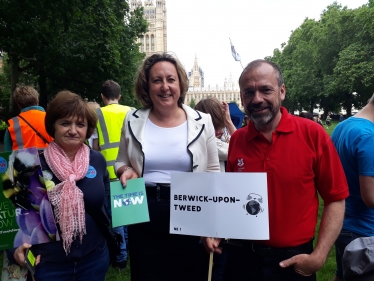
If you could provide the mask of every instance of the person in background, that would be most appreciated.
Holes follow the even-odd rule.
[[[44,123],[46,113],[42,107],[38,106],[39,102],[39,94],[32,86],[21,86],[16,88],[12,96],[13,104],[21,111],[19,115],[13,118],[8,120],[9,128],[5,131],[4,142],[4,151],[18,150],[24,148],[36,147],[40,149],[46,148],[53,138],[47,134]]]
[[[114,163],[117,157],[121,135],[123,122],[127,114],[131,108],[126,106],[118,104],[121,97],[121,89],[119,84],[112,80],[106,80],[101,87],[101,96],[105,106],[97,109],[98,121],[97,125],[98,139],[93,141],[93,148],[101,151],[107,162],[107,166],[110,180],[116,180],[117,178],[114,168]],[[115,262],[113,262],[113,266],[123,270],[127,267],[127,262],[128,244],[127,246],[128,235],[127,226],[122,226],[114,228],[121,234],[123,241],[120,246],[121,250],[117,256]]]
[[[326,119],[326,125],[328,130],[331,125],[331,121],[332,119],[330,115],[328,113]]]
[[[78,95],[67,91],[61,91],[50,103],[46,113],[45,124],[46,130],[53,140],[40,156],[41,165],[45,179],[49,181],[48,196],[53,207],[53,211],[61,240],[43,244],[31,245],[26,243],[15,249],[13,257],[19,265],[25,266],[25,251],[32,246],[32,250],[37,259],[37,264],[35,274],[35,280],[42,281],[67,281],[71,280],[92,281],[104,281],[109,265],[109,253],[106,241],[98,226],[95,214],[109,199],[109,180],[104,157],[84,144],[84,141],[90,137],[96,126],[97,116]],[[31,280],[30,273],[27,280]]]
[[[231,136],[236,130],[236,128],[231,120],[230,115],[229,107],[227,103],[223,102],[222,103],[216,98],[212,97],[208,97],[201,100],[196,104],[195,109],[201,112],[209,114],[211,116],[213,124],[215,131],[218,154],[220,162],[220,171],[225,173],[225,163],[227,160],[228,149]]]
[[[299,116],[300,117],[305,118],[310,120],[315,121],[313,117],[313,114],[309,112],[304,111],[300,113]]]
[[[221,103],[217,98],[213,97],[208,97],[202,99],[196,104],[195,109],[201,112],[209,114],[211,116],[216,136],[216,141],[220,163],[220,171],[225,173],[226,167],[226,163],[228,154],[229,142],[231,136],[236,130],[236,128],[231,120],[229,108],[228,104],[224,102]],[[223,280],[223,277],[227,254],[224,250],[221,255],[216,253],[215,252],[213,260],[214,263],[212,273],[212,281],[219,281]],[[224,131],[228,132],[228,136],[223,137]]]
[[[88,144],[91,149],[95,149],[93,147],[93,142],[98,139],[97,129],[95,128],[94,132],[93,133],[89,139],[87,140]],[[94,102],[87,102],[88,107],[96,113],[96,110],[101,107],[100,106],[97,102],[93,101]],[[95,146],[96,144],[95,150],[99,150],[98,147],[98,141],[95,141]]]
[[[265,241],[231,240],[227,246],[228,254],[225,271],[225,280],[256,280],[269,281],[316,280],[315,272],[322,267],[332,246],[340,231],[344,215],[344,199],[349,195],[344,172],[333,144],[325,130],[315,123],[289,114],[281,104],[287,94],[281,71],[277,65],[267,60],[255,60],[247,65],[239,79],[239,83],[242,103],[247,114],[251,120],[247,127],[239,130],[231,137],[226,172],[267,172],[270,239]],[[320,194],[324,203],[317,244],[313,250],[313,241],[317,219],[319,199],[318,194]],[[209,251],[222,252],[218,245],[221,239],[217,238],[213,243],[210,237],[202,240]]]
[[[248,125],[249,121],[249,119],[247,115],[245,115],[243,121],[242,127],[244,127]]]
[[[342,113],[341,112],[339,118],[339,122],[340,122],[344,121],[344,117]]]
[[[352,241],[357,238],[374,236],[374,195],[373,191],[374,183],[374,155],[373,151],[374,143],[374,94],[366,106],[355,115],[347,119],[345,122],[339,123],[332,133],[332,140],[336,148],[343,166],[348,183],[350,196],[346,200],[346,206],[343,227],[335,243],[336,255],[336,275],[333,281],[338,281],[343,280],[343,267],[342,260],[345,248]]]
[[[174,171],[183,172],[220,172],[219,162],[215,135],[211,117],[206,114],[198,112],[183,104],[188,88],[188,80],[187,75],[180,62],[173,56],[167,53],[153,55],[145,59],[136,78],[135,87],[135,93],[143,108],[127,114],[122,130],[122,135],[118,155],[115,166],[118,177],[125,187],[127,180],[140,177],[144,178],[148,203],[150,222],[133,225],[129,225],[129,246],[131,261],[131,281],[171,280],[192,281],[207,280],[209,258],[201,244],[199,237],[193,236],[169,234],[170,214],[170,173]]]

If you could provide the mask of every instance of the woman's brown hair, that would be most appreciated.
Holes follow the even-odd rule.
[[[204,113],[207,113],[211,115],[212,120],[215,130],[218,130],[223,128],[226,127],[226,123],[224,114],[222,104],[217,98],[213,97],[206,97],[201,100],[196,104],[195,109]]]
[[[45,124],[46,130],[48,134],[53,138],[55,133],[54,125],[57,120],[63,118],[69,117],[76,116],[80,119],[87,119],[87,130],[86,139],[90,138],[96,127],[97,121],[97,115],[87,104],[80,96],[76,94],[66,90],[58,93],[54,98],[49,104],[46,111]]]
[[[149,78],[151,69],[156,63],[161,62],[168,62],[172,63],[175,67],[178,75],[180,90],[180,96],[178,100],[178,106],[181,108],[188,90],[188,78],[186,73],[183,67],[177,58],[167,53],[162,53],[160,54],[155,54],[147,58],[139,70],[137,76],[135,83],[135,94],[138,100],[140,101],[144,108],[152,108],[153,104],[149,94]]]

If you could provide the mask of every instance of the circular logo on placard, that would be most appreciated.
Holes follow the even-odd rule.
[[[257,216],[260,213],[264,211],[261,204],[263,203],[263,199],[261,195],[254,193],[250,193],[247,197],[246,199],[249,200],[246,204],[243,205],[243,208],[247,211],[247,215],[248,214]]]
[[[88,178],[95,178],[97,174],[96,170],[93,166],[89,166],[86,176]]]
[[[6,171],[7,169],[7,162],[4,158],[0,157],[0,173],[2,173]]]

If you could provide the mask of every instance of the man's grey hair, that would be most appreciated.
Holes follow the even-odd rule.
[[[243,74],[245,74],[247,72],[256,68],[263,64],[267,64],[273,67],[274,70],[276,74],[278,82],[278,87],[282,86],[283,83],[284,85],[284,79],[281,71],[278,65],[273,62],[267,60],[259,59],[251,62],[245,67],[241,74],[239,78],[239,85]]]

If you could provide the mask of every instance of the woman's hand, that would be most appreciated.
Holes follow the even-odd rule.
[[[219,247],[220,241],[221,243],[222,238],[201,237],[200,237],[201,240],[205,249],[208,253],[212,252],[220,254],[222,253],[222,248]]]
[[[26,266],[25,259],[25,254],[27,249],[31,248],[32,245],[27,243],[24,243],[16,249],[13,255],[15,259],[20,266],[24,267]],[[36,262],[35,265],[39,264],[40,260],[40,256],[39,254],[36,258]]]
[[[222,105],[222,106],[226,123],[227,128],[231,136],[236,130],[236,127],[234,125],[231,119],[229,107],[229,105],[225,102],[223,100]]]
[[[231,120],[229,106],[226,102],[222,101],[222,106],[226,122],[231,122]]]
[[[121,182],[124,188],[127,184],[127,180],[132,179],[138,178],[139,177],[136,171],[131,167],[126,167],[122,170],[124,170],[119,179],[120,179]]]

